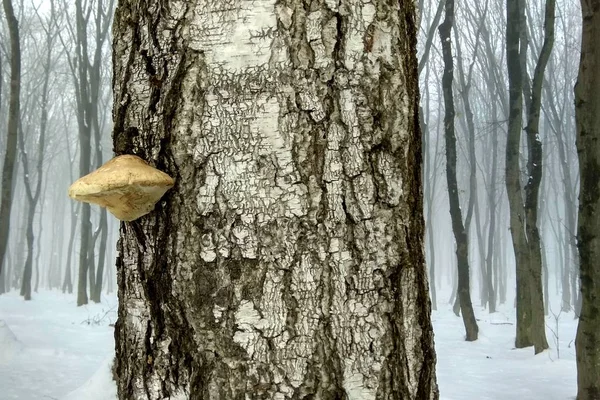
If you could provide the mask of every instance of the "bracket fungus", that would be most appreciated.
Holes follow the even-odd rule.
[[[122,155],[114,158],[104,164],[96,170],[74,182],[69,189],[69,197],[79,201],[97,204],[104,207],[118,219],[124,221],[132,221],[152,211],[159,200],[174,184],[174,180],[167,174],[149,165],[142,158],[132,155]]]

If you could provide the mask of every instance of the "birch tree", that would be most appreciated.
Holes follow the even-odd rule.
[[[436,399],[437,393],[427,274],[424,263],[421,164],[421,138],[418,121],[418,86],[415,3],[411,1],[288,1],[258,0],[251,2],[122,0],[116,10],[114,26],[114,153],[136,155],[175,178],[176,185],[149,215],[121,224],[118,259],[119,317],[116,327],[116,373],[120,399],[200,398],[207,399],[267,398]]]

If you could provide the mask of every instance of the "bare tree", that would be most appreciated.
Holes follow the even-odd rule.
[[[473,83],[473,78],[474,68],[478,59],[481,33],[487,11],[488,2],[486,1],[484,7],[483,16],[476,21],[475,40],[472,57],[467,72],[465,69],[460,41],[455,23],[453,29],[455,40],[455,45],[457,54],[458,84],[458,89],[464,112],[461,119],[464,123],[467,134],[467,139],[469,171],[469,197],[467,211],[464,222],[464,229],[468,236],[471,226],[472,218],[475,212],[476,220],[475,229],[480,252],[480,262],[479,262],[482,281],[480,285],[481,289],[481,300],[484,307],[488,301],[488,286],[487,272],[483,263],[484,255],[484,243],[481,231],[481,224],[479,212],[478,199],[476,141],[475,122],[473,110],[471,103],[470,93]]]
[[[6,149],[3,166],[2,175],[2,183],[0,203],[0,272],[2,271],[2,267],[6,252],[10,227],[10,217],[12,204],[13,186],[13,175],[16,156],[18,129],[20,114],[20,79],[21,57],[20,47],[18,22],[15,16],[11,0],[3,0],[3,5],[5,16],[9,30],[10,40],[11,58],[9,115],[7,132]]]
[[[27,113],[27,118],[26,128],[19,137],[19,145],[23,170],[23,179],[28,206],[27,227],[26,235],[27,241],[27,257],[25,263],[20,294],[27,300],[31,300],[31,286],[34,246],[34,219],[42,190],[44,158],[48,118],[50,83],[53,60],[53,55],[58,34],[56,19],[57,15],[53,1],[50,1],[50,9],[48,19],[44,21],[41,16],[37,14],[41,29],[43,30],[44,42],[42,47],[43,51],[40,55],[42,72],[41,77],[41,93],[35,93],[36,98],[32,100],[39,108],[39,127],[35,128],[33,103]],[[30,136],[35,131],[39,132],[34,141],[37,145],[35,156],[36,160],[35,169],[30,169],[30,156],[25,147],[26,136]],[[37,273],[35,287],[37,291],[40,274],[39,269],[39,263],[36,262]],[[41,229],[38,229],[38,244],[41,236]]]
[[[446,0],[444,20],[439,27],[439,32],[444,62],[444,71],[442,81],[445,111],[444,121],[446,152],[446,175],[449,195],[450,211],[452,222],[452,227],[456,243],[456,249],[458,273],[458,298],[466,332],[466,340],[471,341],[477,340],[478,334],[478,328],[473,309],[470,295],[469,272],[469,253],[468,236],[462,218],[462,214],[460,206],[456,170],[456,141],[454,125],[455,113],[452,86],[453,88],[453,63],[451,45],[451,32],[454,22],[454,0]]]
[[[93,164],[99,167],[102,163],[102,151],[100,143],[101,137],[98,108],[101,92],[101,74],[104,46],[107,41],[112,19],[114,0],[105,1],[101,0],[87,1],[75,0],[75,25],[68,24],[71,39],[75,44],[75,50],[70,53],[69,63],[76,92],[76,98],[80,146],[80,165],[79,172],[82,176],[89,173]],[[99,302],[101,288],[96,288],[95,247],[96,238],[100,237],[99,263],[98,267],[101,278],[105,258],[107,233],[106,210],[102,209],[100,213],[100,220],[97,230],[93,232],[91,211],[88,204],[82,204],[81,215],[78,284],[78,305],[87,304],[89,298],[94,301]],[[95,163],[92,158],[92,140],[95,140]],[[88,43],[88,35],[93,39],[93,43]],[[90,295],[88,298],[88,278]],[[65,43],[63,38],[63,46],[68,47]]]
[[[548,348],[545,331],[542,280],[541,276],[542,268],[541,247],[539,231],[537,225],[539,187],[542,176],[542,145],[538,130],[542,86],[544,71],[552,49],[554,26],[554,0],[546,0],[546,12],[544,44],[536,65],[532,89],[529,84],[529,80],[524,59],[527,47],[526,31],[523,0],[507,0],[507,16],[506,45],[509,80],[510,105],[506,151],[506,184],[509,201],[510,217],[510,226],[516,263],[517,285],[517,323],[515,344],[517,348],[527,347],[533,345],[536,354]],[[524,189],[521,184],[520,154],[523,102],[524,93],[526,98],[528,119],[526,128],[528,153],[527,162],[527,179]]]

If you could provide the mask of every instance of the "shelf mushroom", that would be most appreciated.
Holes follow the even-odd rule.
[[[74,182],[69,189],[69,197],[79,201],[97,204],[104,207],[118,219],[124,221],[132,221],[152,211],[159,200],[174,184],[174,180],[167,174],[152,167],[139,157],[132,155],[121,155],[110,160],[96,170]]]

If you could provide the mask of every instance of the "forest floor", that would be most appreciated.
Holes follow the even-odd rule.
[[[113,324],[116,317],[117,299],[113,296],[105,296],[102,303],[77,308],[74,296],[51,292],[34,293],[34,301],[26,302],[15,293],[0,296],[0,400],[116,400],[116,389],[111,377],[110,367],[113,354]],[[533,348],[514,350],[514,310],[508,306],[500,306],[498,312],[492,315],[478,307],[475,308],[480,331],[479,340],[471,343],[465,342],[462,321],[453,314],[450,305],[440,303],[433,315],[437,356],[437,376],[442,400],[499,400],[514,399],[567,400],[574,399],[576,392],[576,371],[574,342],[577,323],[572,313],[558,315],[558,324],[552,313],[546,320],[548,341],[552,348],[534,357]]]

